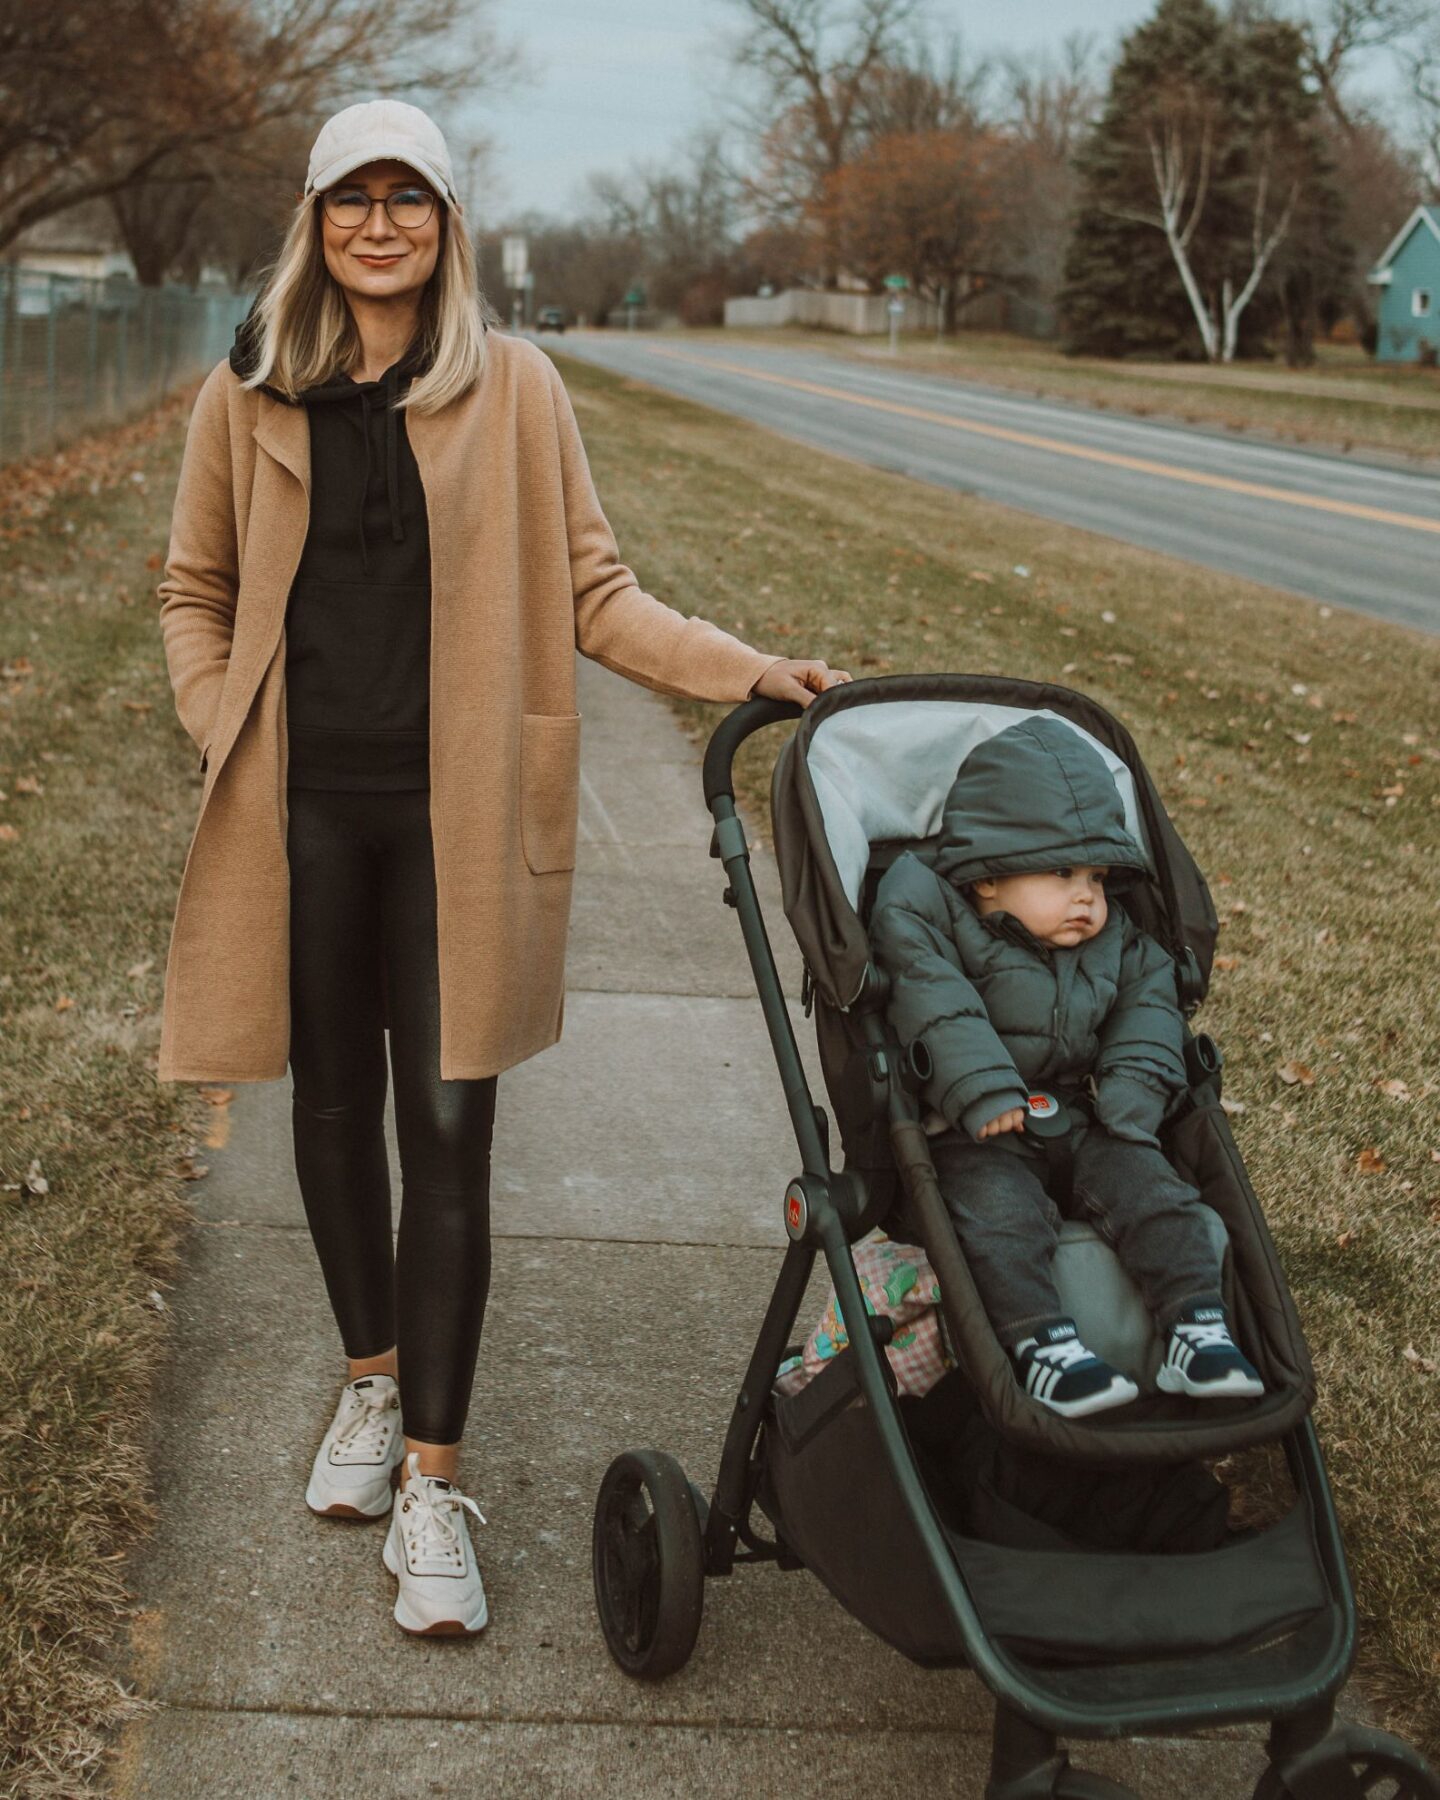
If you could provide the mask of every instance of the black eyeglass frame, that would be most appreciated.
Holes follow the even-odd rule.
[[[392,224],[399,230],[418,229],[430,221],[439,197],[433,190],[418,183],[382,197],[373,197],[357,186],[346,186],[337,182],[335,187],[323,191],[319,197],[326,216],[332,224],[345,228],[348,222],[334,217],[330,210],[330,201],[343,195],[358,194],[364,197],[368,203],[365,218],[357,222],[353,229],[361,229],[368,224],[375,204],[383,205]],[[430,201],[430,208],[423,219],[409,226],[401,225],[391,210],[391,203],[405,195],[424,193]]]

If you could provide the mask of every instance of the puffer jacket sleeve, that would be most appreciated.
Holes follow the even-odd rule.
[[[234,379],[225,363],[219,363],[203,383],[191,412],[173,509],[165,575],[157,588],[163,644],[178,717],[198,749],[204,750],[211,733],[230,656],[239,583],[239,559],[234,506],[226,384]]]
[[[945,900],[934,872],[908,852],[897,858],[879,884],[869,927],[872,955],[891,983],[886,1016],[905,1048],[923,1037],[934,1068],[924,1096],[950,1124],[976,1138],[981,1127],[1008,1109],[1026,1105],[1027,1091],[1010,1055],[990,1022],[978,992],[965,973],[950,930]]]
[[[1172,1096],[1187,1084],[1183,1054],[1184,1024],[1177,1000],[1173,960],[1152,937],[1130,926],[1122,949],[1117,997],[1099,1031],[1100,1050],[1095,1065],[1096,1113],[1100,1123],[1114,1136],[1158,1145],[1158,1128]]]
[[[563,482],[563,503],[574,594],[576,644],[583,655],[655,692],[704,700],[741,701],[749,697],[761,675],[786,656],[762,653],[700,616],[688,616],[642,590],[632,570],[620,559],[616,539],[599,502],[571,402],[559,372],[544,352],[536,352],[545,368],[555,413]]]

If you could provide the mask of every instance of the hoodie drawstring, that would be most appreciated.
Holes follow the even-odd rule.
[[[368,395],[363,388],[360,393],[362,420],[361,428],[365,457],[365,470],[360,489],[359,530],[363,572],[368,573],[368,553],[365,534],[365,513],[371,468]]]
[[[398,487],[398,444],[395,402],[398,365],[392,365],[385,375],[386,393],[385,409],[386,429],[385,467],[387,496],[391,522],[392,540],[397,543],[405,541],[405,533],[400,509]],[[372,464],[369,419],[369,391],[361,387],[360,394],[365,460],[365,471],[361,486],[359,517],[359,531],[363,572],[368,573],[368,550],[365,532],[365,510]]]
[[[404,542],[405,534],[398,501],[398,452],[395,402],[398,364],[391,366],[386,375],[387,390],[386,424],[387,428],[386,463],[387,494],[389,502],[393,542]]]

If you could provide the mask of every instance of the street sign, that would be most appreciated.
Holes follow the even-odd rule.
[[[642,289],[636,287],[628,291],[622,303],[626,307],[643,307],[645,303],[645,297]]]
[[[888,289],[901,290],[909,287],[909,278],[903,274],[893,274],[884,278],[884,286]]]
[[[889,316],[889,345],[891,354],[898,354],[898,332],[900,320],[906,309],[906,302],[898,292],[893,292],[887,304],[886,310]]]
[[[524,235],[505,235],[502,240],[502,250],[503,270],[507,285],[513,288],[522,287],[528,265],[528,242]]]

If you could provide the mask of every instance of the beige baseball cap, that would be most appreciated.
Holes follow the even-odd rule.
[[[451,206],[458,206],[449,154],[442,132],[428,114],[416,106],[391,98],[356,103],[334,114],[320,129],[311,152],[304,194],[327,190],[363,164],[380,159],[399,159],[427,178]]]

